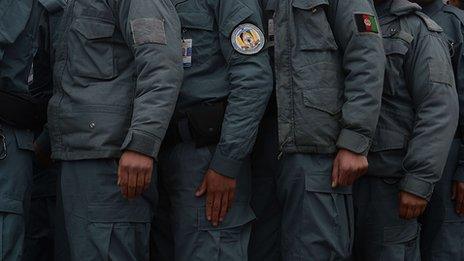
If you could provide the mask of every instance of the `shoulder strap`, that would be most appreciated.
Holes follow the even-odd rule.
[[[425,14],[419,11],[416,11],[415,14],[419,16],[423,21],[426,25],[428,29],[429,30],[435,32],[443,32],[443,30],[438,24]]]

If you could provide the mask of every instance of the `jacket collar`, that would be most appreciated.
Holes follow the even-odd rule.
[[[432,16],[434,15],[438,12],[443,9],[444,5],[445,4],[441,1],[443,0],[435,0],[435,1],[429,4],[422,7],[423,10],[427,15]]]
[[[401,16],[407,14],[417,11],[419,11],[422,9],[418,4],[410,2],[406,0],[392,0],[392,3],[390,9],[390,13],[397,16]]]

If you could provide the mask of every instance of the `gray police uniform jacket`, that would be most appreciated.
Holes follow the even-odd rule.
[[[405,0],[393,0],[385,3],[377,8],[384,40],[384,45],[387,57],[387,62],[381,112],[372,148],[368,158],[370,166],[368,175],[383,177],[401,177],[400,188],[405,191],[427,199],[431,196],[435,183],[440,179],[457,125],[459,109],[458,102],[447,43],[441,36],[442,29],[431,19],[419,11],[421,7]]]
[[[227,105],[221,131],[221,136],[210,164],[210,168],[228,177],[236,177],[243,167],[243,163],[249,155],[253,147],[257,133],[259,123],[264,113],[273,86],[272,73],[268,56],[264,51],[248,55],[240,53],[234,48],[231,35],[235,29],[244,24],[252,24],[256,26],[262,31],[262,22],[260,14],[259,3],[255,0],[172,0],[178,12],[182,26],[182,37],[184,42],[191,42],[191,61],[187,61],[184,65],[184,79],[178,100],[177,109],[181,111],[197,105],[218,102],[226,100]]]
[[[464,181],[464,102],[464,23],[464,11],[454,6],[444,4],[440,1],[435,1],[435,2],[425,7],[423,11],[427,14],[443,28],[446,38],[450,45],[450,51],[454,72],[457,92],[459,97],[460,111],[458,128],[458,132],[455,137],[461,139],[461,145],[459,151],[459,159],[458,166],[453,178],[455,180]]]
[[[63,35],[57,48],[54,72],[54,94],[49,102],[48,119],[52,148],[52,157],[61,160],[75,160],[99,158],[118,157],[125,150],[130,150],[156,157],[174,108],[182,78],[182,67],[180,37],[180,23],[170,0],[146,1],[142,0],[68,0],[62,21]]]
[[[361,0],[283,0],[278,2],[275,20],[276,29],[275,52],[279,132],[279,138],[283,152],[316,153],[335,153],[339,147],[358,153],[366,154],[371,143],[379,112],[385,57],[373,7],[371,1]]]

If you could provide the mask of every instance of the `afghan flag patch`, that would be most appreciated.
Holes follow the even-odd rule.
[[[368,14],[355,14],[355,19],[358,31],[358,32],[365,33],[363,32],[372,33],[378,33],[379,31],[379,27],[376,19],[375,16]]]

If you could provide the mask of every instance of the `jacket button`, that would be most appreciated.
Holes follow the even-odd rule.
[[[89,126],[91,129],[95,128],[96,124],[94,122],[90,122],[89,125]]]

